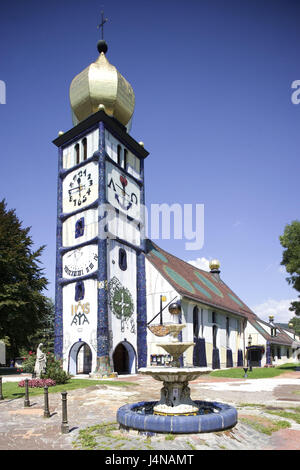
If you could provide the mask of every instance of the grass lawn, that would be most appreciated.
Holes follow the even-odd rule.
[[[299,364],[294,364],[288,363],[272,368],[267,368],[261,367],[253,368],[251,372],[247,371],[247,375],[249,379],[272,378],[280,375],[283,373],[290,371],[294,371]],[[245,373],[242,367],[233,368],[221,370],[217,370],[210,373],[210,376],[232,378],[244,378]]]
[[[136,386],[139,384],[124,381],[108,380],[102,380],[80,379],[71,379],[68,383],[47,388],[49,393],[58,393],[63,391],[67,391],[99,385],[106,385],[119,387]],[[3,395],[4,399],[14,399],[21,398],[25,396],[25,387],[18,387],[18,382],[5,382],[2,386]],[[44,393],[44,388],[29,388],[29,397],[40,395]],[[20,376],[20,382],[22,379]]]

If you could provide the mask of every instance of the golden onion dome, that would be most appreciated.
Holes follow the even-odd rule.
[[[97,60],[75,76],[70,85],[70,100],[73,117],[73,124],[75,125],[100,109],[104,109],[107,114],[114,117],[125,126],[129,123],[134,111],[135,99],[134,93],[132,88],[128,81],[122,76],[115,66],[111,65],[106,57],[107,46],[105,41],[98,41],[98,50],[100,54]]]
[[[209,262],[210,271],[211,270],[219,270],[220,266],[220,261],[216,259],[214,259]]]

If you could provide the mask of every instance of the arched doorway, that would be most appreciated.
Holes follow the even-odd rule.
[[[73,375],[80,374],[89,374],[92,370],[92,353],[91,349],[87,343],[80,341],[73,345],[70,351],[69,356],[69,365],[68,369],[69,373]]]
[[[113,355],[113,359],[114,371],[120,375],[125,374],[131,374],[136,372],[136,356],[135,351],[132,345],[125,340],[117,345],[114,351]]]

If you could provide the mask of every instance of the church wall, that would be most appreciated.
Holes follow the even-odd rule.
[[[79,243],[87,242],[95,238],[98,234],[98,213],[97,209],[89,209],[91,210],[81,212],[66,219],[63,223],[63,247],[71,247]],[[79,221],[83,222],[84,229],[82,235],[76,231],[76,227]]]
[[[175,301],[180,299],[180,296],[169,283],[154,267],[146,258],[145,266],[146,270],[147,296],[147,323],[160,311],[160,295],[166,296],[166,300],[163,304],[163,307],[176,297]],[[150,356],[155,354],[160,355],[168,354],[163,349],[157,346],[158,343],[166,341],[166,337],[156,337],[148,328],[147,332],[148,354],[147,361],[147,365],[150,365]],[[170,314],[167,307],[163,312],[163,323],[173,323],[178,321],[176,316]],[[159,324],[159,316],[151,324]]]
[[[116,162],[118,162],[118,145],[121,149],[120,154],[120,160],[121,166],[130,174],[135,177],[139,179],[140,177],[140,160],[124,145],[117,139],[107,130],[105,130],[105,149],[107,154],[110,158]],[[126,169],[125,166],[125,154],[124,149],[127,153],[126,162]]]
[[[108,241],[107,257],[108,261],[108,290],[109,294],[108,298],[109,310],[110,349],[111,359],[114,350],[119,343],[125,341],[131,344],[136,352],[137,346],[137,342],[136,329],[137,331],[136,317],[137,313],[136,308],[137,299],[136,284],[136,254],[135,250],[115,240],[112,239]],[[125,251],[126,261],[127,266],[125,270],[122,270],[119,263],[120,249]]]
[[[63,287],[62,291],[63,303],[63,310],[64,314],[63,319],[63,366],[65,370],[68,370],[68,366],[70,350],[75,343],[80,342],[87,342],[93,353],[93,359],[92,368],[96,367],[97,333],[97,281],[93,279],[84,280],[84,298],[79,301],[75,301],[76,282],[73,282]]]
[[[79,138],[71,144],[67,146],[63,149],[63,169],[67,169],[71,168],[76,165],[76,148],[75,150],[76,145],[79,145],[79,162],[83,161],[84,157],[83,144],[83,138],[87,138],[87,158],[90,158],[94,152],[98,150],[99,144],[99,131],[98,126],[96,129],[83,136],[82,138]]]

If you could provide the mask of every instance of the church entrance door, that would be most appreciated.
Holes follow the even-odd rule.
[[[114,371],[120,374],[118,375],[136,373],[135,367],[136,357],[134,349],[132,345],[126,341],[125,341],[118,344],[115,349],[113,355],[113,359]]]
[[[72,347],[70,351],[69,358],[69,373],[73,375],[80,374],[89,374],[92,370],[92,353],[91,349],[87,343],[81,341],[76,343]]]

